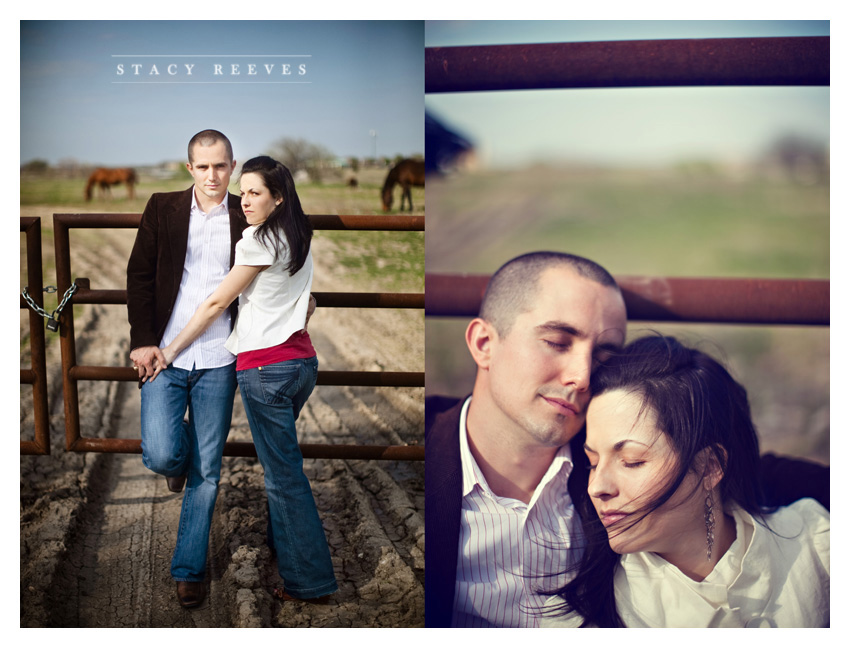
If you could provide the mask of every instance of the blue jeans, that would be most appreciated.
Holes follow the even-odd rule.
[[[235,363],[224,367],[188,371],[170,366],[158,375],[154,381],[147,381],[142,387],[141,398],[142,458],[144,465],[155,473],[171,477],[187,474],[176,544],[170,572],[175,581],[204,581],[210,529],[218,488],[223,450],[229,431],[236,386]],[[183,422],[188,407],[188,423]]]
[[[297,598],[315,598],[336,592],[337,586],[327,541],[313,497],[309,481],[303,472],[303,460],[296,435],[295,421],[316,384],[318,363],[314,357],[283,362],[236,372],[239,388],[259,459],[263,468],[270,515],[270,527],[280,575],[283,579],[285,592]]]

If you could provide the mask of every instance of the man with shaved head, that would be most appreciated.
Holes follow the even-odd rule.
[[[431,397],[426,405],[426,623],[431,626],[536,626],[534,611],[544,600],[534,590],[549,583],[538,576],[567,569],[568,552],[546,551],[567,541],[578,531],[578,521],[566,488],[573,461],[568,442],[581,430],[589,397],[590,374],[596,364],[626,341],[626,309],[617,283],[603,267],[582,257],[556,252],[537,252],[520,256],[503,265],[491,278],[478,317],[471,321],[466,332],[466,343],[478,368],[471,397],[458,401]]]

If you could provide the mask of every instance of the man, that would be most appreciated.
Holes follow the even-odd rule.
[[[210,527],[218,488],[223,449],[229,430],[236,385],[235,357],[223,347],[236,316],[236,302],[152,381],[158,362],[166,364],[159,347],[165,346],[180,332],[202,302],[216,289],[233,265],[235,246],[247,225],[238,197],[228,193],[228,184],[236,165],[229,140],[219,131],[205,130],[195,135],[189,143],[187,168],[194,180],[194,186],[184,191],[152,195],[145,208],[127,268],[127,291],[131,349],[130,358],[140,375],[142,455],[144,466],[166,477],[169,489],[177,493],[185,488],[176,545],[171,567],[181,607],[198,607],[206,597],[205,572]]]
[[[553,252],[535,252],[518,257],[503,265],[491,278],[479,314],[467,327],[466,343],[478,368],[471,397],[461,400],[438,397],[426,398],[426,625],[430,627],[463,626],[537,627],[537,612],[547,597],[536,594],[539,589],[556,589],[559,577],[578,557],[579,521],[570,495],[588,487],[583,463],[582,432],[589,395],[590,374],[597,364],[625,343],[626,312],[622,294],[610,274],[597,264],[581,257]],[[804,495],[815,495],[828,508],[828,468],[766,455],[761,468],[772,481],[766,502],[785,505]]]
[[[591,261],[563,253],[537,252],[510,260],[491,278],[479,314],[467,327],[466,343],[478,368],[471,398],[458,402],[430,398],[426,407],[426,619],[428,626],[536,626],[533,608],[545,600],[532,590],[544,584],[534,577],[567,568],[568,552],[551,549],[566,544],[579,526],[566,488],[573,461],[568,443],[582,428],[589,395],[590,374],[595,364],[626,341],[626,309],[618,287],[608,272]]]

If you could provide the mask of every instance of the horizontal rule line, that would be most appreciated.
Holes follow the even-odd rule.
[[[254,58],[267,58],[290,57],[310,57],[313,55],[269,55],[253,54],[244,55],[226,54],[208,55],[204,54],[188,55],[176,55],[153,54],[129,55],[113,54],[112,57],[145,58],[155,57],[168,58],[207,58],[211,57],[224,58],[243,58],[247,57]]]
[[[112,81],[113,84],[162,84],[166,85],[187,84],[312,84],[308,81],[300,82],[294,82],[280,81],[276,82],[270,81],[189,81],[185,82],[177,81],[131,81],[127,82],[121,81]]]

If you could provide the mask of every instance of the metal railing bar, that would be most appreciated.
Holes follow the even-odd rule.
[[[804,37],[653,40],[448,47],[425,48],[425,93],[433,93],[572,88],[672,87],[681,86],[827,86],[830,82],[830,36]]]
[[[397,215],[308,215],[314,230],[386,231],[425,231],[425,216]],[[134,213],[56,213],[53,222],[59,221],[73,228],[134,228],[139,226],[142,214]]]
[[[31,309],[22,295],[20,308],[29,310],[29,328],[30,368],[21,370],[21,384],[32,384],[34,430],[34,440],[20,441],[20,454],[35,455],[50,455],[45,338],[45,323],[42,316]],[[27,284],[28,294],[39,307],[44,308],[41,239],[41,219],[37,217],[20,217],[20,232],[25,233],[27,265]]]
[[[340,444],[299,444],[304,458],[380,460],[424,461],[424,446],[413,445],[399,446],[375,446]],[[141,454],[141,441],[137,439],[92,438],[80,437],[67,449],[74,452],[89,452]],[[257,457],[255,446],[250,442],[226,442],[223,456]]]
[[[424,293],[372,293],[340,292],[313,292],[319,307],[348,308],[381,308],[420,309],[424,308],[425,300]],[[127,303],[127,291],[123,289],[88,289],[88,279],[78,278],[74,281],[79,287],[73,298],[74,304],[103,304],[122,305]]]
[[[828,326],[830,322],[829,280],[809,279],[693,278],[615,276],[623,293],[629,319],[633,321],[686,322]],[[486,275],[426,274],[426,317],[476,317],[490,276]]]
[[[317,386],[360,386],[383,387],[424,387],[424,372],[346,371],[318,371]],[[69,377],[75,380],[138,382],[138,373],[130,367],[95,366],[77,365],[70,368],[68,373]]]

